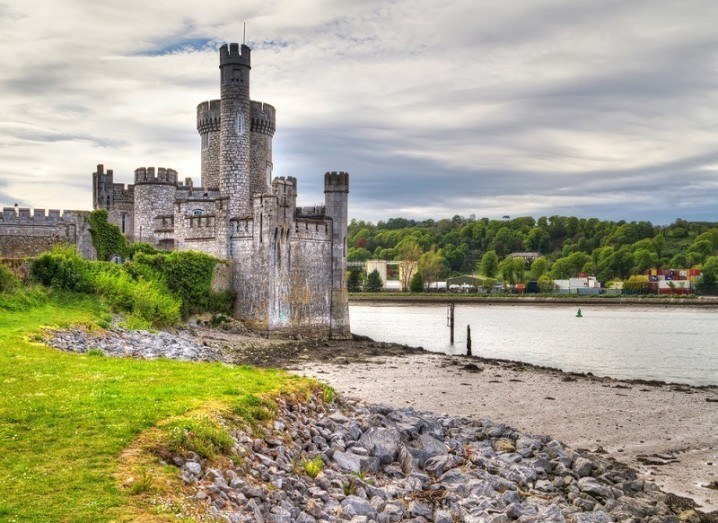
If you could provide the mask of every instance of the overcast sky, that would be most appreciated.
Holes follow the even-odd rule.
[[[252,49],[251,98],[275,105],[278,117],[274,145],[275,176],[297,176],[300,204],[322,203],[323,172],[343,169],[351,174],[350,217],[374,221],[399,216],[421,219],[473,214],[490,217],[559,214],[668,223],[678,218],[718,221],[718,1],[470,0],[270,0],[214,1],[0,0],[0,204],[72,209],[91,209],[91,174],[98,162],[115,171],[115,181],[129,183],[138,166],[170,166],[199,182],[200,144],[195,125],[197,103],[219,97],[218,45],[242,40],[242,23],[247,21],[247,43]]]

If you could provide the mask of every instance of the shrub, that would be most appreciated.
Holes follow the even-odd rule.
[[[376,269],[370,273],[367,278],[366,287],[367,292],[377,292],[381,291],[383,287],[383,283],[380,275],[377,269]]]
[[[82,258],[77,252],[74,246],[65,246],[59,245],[54,247],[52,251],[39,256],[33,261],[31,271],[33,276],[46,286],[61,289],[87,293],[94,292],[92,268],[89,261]]]
[[[0,264],[0,293],[9,292],[15,290],[19,285],[19,281],[14,275],[10,269],[4,265]]]
[[[420,273],[416,272],[412,277],[410,284],[410,292],[424,292],[424,285],[423,278]]]

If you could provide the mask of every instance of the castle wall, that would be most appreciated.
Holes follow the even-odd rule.
[[[167,247],[170,241],[174,241],[174,206],[177,187],[177,172],[170,169],[158,168],[156,173],[153,167],[148,168],[140,168],[135,171],[134,204],[134,239],[138,242],[145,242],[158,246]]]
[[[239,220],[237,229],[238,233],[232,238],[232,254],[234,285],[237,295],[235,303],[235,314],[257,329],[265,331],[297,333],[328,338],[330,334],[331,284],[331,223],[327,220],[304,220],[292,221],[284,228],[271,219],[271,213],[263,219],[261,236],[256,219]]]
[[[96,253],[92,245],[89,229],[86,219],[88,212],[51,210],[46,214],[42,208],[33,210],[26,208],[16,209],[12,207],[5,207],[0,218],[0,257],[8,257],[17,258],[35,256],[52,249],[57,244],[75,245],[80,253],[88,259],[96,259]]]

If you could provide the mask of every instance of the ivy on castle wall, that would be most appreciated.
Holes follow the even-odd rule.
[[[127,239],[116,225],[109,223],[107,210],[103,209],[99,209],[90,213],[87,219],[90,226],[90,232],[93,245],[97,252],[97,258],[101,261],[109,261],[115,255],[125,257],[128,253],[128,243]]]

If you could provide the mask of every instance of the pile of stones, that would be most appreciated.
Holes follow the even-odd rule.
[[[112,329],[99,332],[89,332],[83,329],[74,329],[48,332],[45,341],[47,345],[66,351],[72,352],[85,353],[91,350],[99,350],[109,356],[141,358],[145,359],[166,358],[193,361],[221,361],[225,358],[220,348],[200,343],[188,331],[166,332],[155,332],[127,330],[115,325]]]
[[[479,421],[340,400],[326,404],[319,400],[297,403],[279,401],[279,414],[259,438],[250,430],[236,429],[233,453],[237,456],[232,467],[221,471],[192,453],[170,457],[193,494],[191,498],[205,507],[209,516],[230,522],[300,523],[349,521],[358,523],[406,521],[443,523],[462,522],[564,522],[577,523],[632,522],[679,522],[666,496],[652,483],[639,479],[633,471],[600,455],[570,449],[550,437],[521,434],[512,428],[486,420]]]

